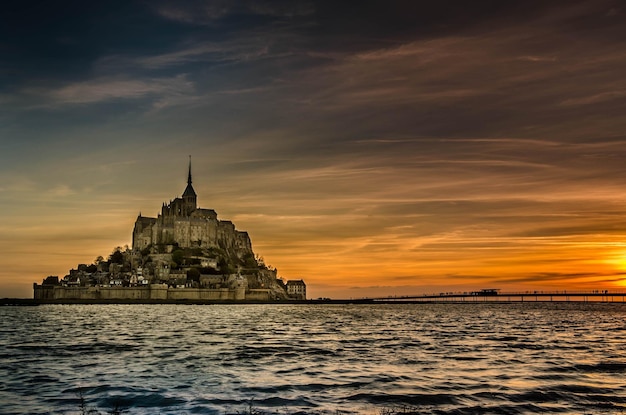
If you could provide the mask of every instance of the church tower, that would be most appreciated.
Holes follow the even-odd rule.
[[[184,191],[182,196],[185,214],[188,216],[192,211],[196,210],[197,206],[197,196],[195,191],[192,186],[191,163],[191,156],[189,156],[189,164],[188,181],[187,186]]]

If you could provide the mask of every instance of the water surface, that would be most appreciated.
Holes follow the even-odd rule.
[[[626,305],[622,304],[567,304],[278,305],[53,305],[34,307],[0,307],[0,414],[78,414],[81,397],[88,406],[105,413],[118,406],[128,414],[212,414],[245,413],[251,404],[255,411],[285,414],[379,414],[389,410],[444,414],[622,413],[626,408]]]

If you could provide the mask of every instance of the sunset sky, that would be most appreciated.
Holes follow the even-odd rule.
[[[151,1],[21,1],[3,3],[0,25],[0,297],[32,297],[32,284],[49,275],[64,276],[70,269],[131,242],[132,227],[138,213],[155,217],[162,203],[180,196],[186,185],[188,155],[192,155],[194,187],[201,207],[215,209],[219,217],[250,233],[254,250],[285,279],[304,278],[309,296],[341,298],[497,288],[504,290],[626,289],[626,4],[610,0],[574,1],[363,1],[355,8],[336,1]]]

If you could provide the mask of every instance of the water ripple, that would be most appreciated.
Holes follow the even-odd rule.
[[[238,305],[210,306],[163,305],[95,305],[20,307],[0,307],[0,414],[76,414],[82,401],[103,413],[118,407],[128,414],[236,414],[250,412],[250,408],[269,414],[371,414],[392,413],[457,414],[622,413],[626,408],[626,304],[509,304],[419,305]]]

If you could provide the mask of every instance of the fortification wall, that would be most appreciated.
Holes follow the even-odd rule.
[[[235,300],[235,291],[227,289],[209,289],[187,288],[178,288],[168,290],[168,300]]]
[[[167,300],[168,298],[168,292],[169,288],[168,288],[167,284],[154,284],[150,285],[150,299],[153,300]]]
[[[149,287],[87,287],[87,298],[91,299],[92,298],[109,300],[110,299],[139,300],[146,299],[151,299]]]
[[[255,291],[270,291],[268,290],[253,290],[249,299],[244,288],[230,289],[226,288],[218,289],[186,288],[170,288],[164,284],[155,284],[145,287],[79,287],[45,286],[34,284],[34,300],[79,300],[83,301],[94,300],[180,300],[230,301],[251,299],[256,300],[269,300],[269,294],[264,295]]]
[[[266,289],[250,289],[246,294],[245,298],[246,300],[259,301],[266,301],[270,300],[270,291],[272,290]]]
[[[148,300],[152,298],[150,287],[73,287],[51,286],[40,286],[36,285],[34,288],[34,299],[64,300],[67,299],[86,300]]]

